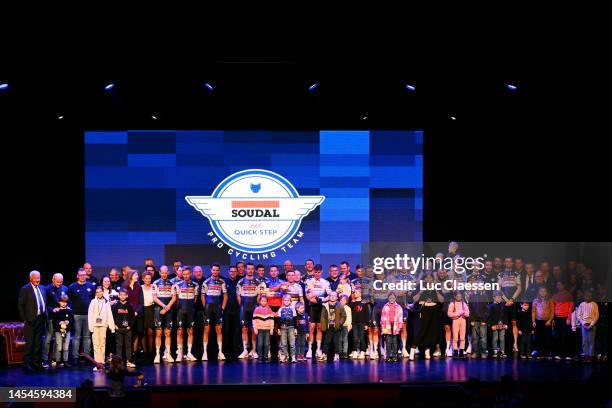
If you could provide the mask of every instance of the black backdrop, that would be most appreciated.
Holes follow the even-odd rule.
[[[193,80],[170,77],[113,78],[116,86],[111,95],[104,92],[105,79],[83,80],[53,77],[25,77],[9,81],[10,89],[0,94],[0,131],[3,147],[3,210],[4,219],[3,282],[5,294],[0,320],[16,319],[17,289],[27,281],[29,270],[40,269],[47,284],[53,272],[62,272],[69,283],[84,260],[83,131],[97,129],[424,129],[424,239],[433,241],[609,241],[610,233],[604,224],[610,220],[607,193],[610,174],[602,131],[594,128],[593,120],[602,110],[589,95],[595,84],[584,78],[562,82],[552,77],[513,78],[443,73],[426,79],[410,78],[410,67],[398,67],[384,74],[357,72],[351,65],[327,70],[300,64],[214,64]],[[517,92],[509,92],[504,86],[508,81],[519,85]],[[315,80],[321,83],[313,93],[305,90]],[[212,93],[201,85],[206,80],[216,86]],[[405,88],[406,82],[416,86],[416,92],[410,94]]]

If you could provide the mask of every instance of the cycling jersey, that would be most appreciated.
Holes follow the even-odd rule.
[[[358,290],[361,292],[362,302],[370,302],[372,299],[372,293],[371,295],[372,287],[372,280],[366,277],[362,278],[357,278],[352,280],[351,283],[353,292]]]
[[[288,284],[286,292],[287,294],[291,295],[292,306],[295,307],[295,305],[300,299],[300,297],[303,297],[303,291],[302,286],[298,283],[293,282],[295,283]]]
[[[268,294],[269,282],[269,278],[265,277],[257,277],[253,278],[258,282],[258,290],[260,295],[264,295],[267,296]]]
[[[296,313],[294,308],[290,306],[288,307],[283,306],[279,310],[279,324],[280,328],[295,327],[295,319]]]
[[[176,294],[174,284],[170,279],[166,279],[158,278],[152,285],[152,293],[162,302],[167,305],[170,301],[173,295]]]
[[[259,293],[259,287],[260,283],[257,279],[253,278],[244,277],[238,282],[237,287],[237,293],[240,298],[241,302],[241,308],[247,308],[254,309],[256,305],[257,301],[257,297]]]
[[[520,277],[518,273],[513,270],[504,270],[498,274],[498,282],[500,285],[500,289],[507,299],[512,297],[516,291],[517,287],[520,283]]]
[[[206,305],[213,304],[222,305],[223,295],[227,295],[227,288],[224,280],[220,277],[216,278],[210,277],[203,282],[202,293],[205,297],[205,301]]]
[[[174,287],[177,294],[178,302],[178,307],[181,313],[184,313],[188,311],[195,311],[195,300],[197,296],[198,292],[198,284],[192,281],[187,282],[182,280],[176,283]]]
[[[287,282],[283,280],[276,278],[268,278],[266,284],[265,282],[268,300],[268,304],[271,308],[278,307],[282,306],[282,298],[284,294],[282,288],[277,289],[279,290],[274,291],[268,290],[271,288],[276,287]]]
[[[309,297],[315,296],[313,297],[320,298],[325,297],[331,292],[330,283],[326,280],[322,278],[318,279],[312,278],[306,281],[306,296]]]

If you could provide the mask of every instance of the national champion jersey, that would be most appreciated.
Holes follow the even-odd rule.
[[[293,307],[300,299],[300,297],[303,297],[303,290],[300,284],[295,282],[294,283],[288,284],[287,287],[286,293],[290,295],[291,295],[291,299]]]
[[[187,282],[181,279],[174,287],[177,294],[179,309],[184,310],[195,310],[195,300],[197,296],[198,292],[198,284],[192,281]]]
[[[282,280],[277,277],[278,278],[268,278],[266,284],[265,282],[266,288],[266,290],[268,298],[268,303],[270,303],[271,299],[273,303],[278,299],[282,298],[284,294],[282,290],[283,289],[280,289],[276,291],[271,291],[267,289],[281,285],[286,282]]]
[[[158,278],[152,285],[152,294],[157,296],[163,303],[167,304],[171,299],[174,294],[176,294],[174,284],[170,279],[166,279]]]
[[[312,296],[319,298],[320,297],[324,297],[331,292],[329,281],[325,280],[326,279],[321,278],[317,280],[316,278],[312,278],[306,281],[306,296]]]
[[[211,276],[203,282],[202,293],[205,297],[206,304],[222,304],[223,295],[227,294],[227,289],[225,281],[220,277],[216,279]]]
[[[258,282],[258,290],[260,295],[263,295],[268,296],[268,288],[270,287],[269,282],[269,278],[265,277],[257,277],[253,278]]]
[[[240,298],[242,307],[255,307],[257,302],[257,297],[259,293],[259,288],[260,282],[255,278],[250,279],[246,276],[239,280],[237,287],[237,293]]]
[[[371,294],[372,286],[372,280],[366,277],[362,278],[356,278],[351,281],[352,288],[353,292],[359,290],[361,293],[362,301],[366,302],[370,302],[372,298]]]
[[[504,270],[498,274],[498,283],[500,284],[500,288],[506,297],[512,297],[516,290],[520,278],[518,273],[513,270]]]

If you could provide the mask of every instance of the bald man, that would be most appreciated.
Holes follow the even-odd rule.
[[[86,262],[85,264],[84,262],[83,268],[85,271],[87,276],[86,279],[89,282],[95,287],[99,285],[99,281],[98,280],[93,274],[93,268],[91,264]]]
[[[45,338],[43,353],[43,367],[48,369],[50,360],[49,353],[51,350],[51,343],[54,339],[54,335],[51,315],[59,306],[59,300],[61,296],[68,293],[68,288],[63,283],[63,274],[57,273],[53,275],[51,284],[47,285],[44,290],[45,294],[45,299],[48,307],[47,330]]]

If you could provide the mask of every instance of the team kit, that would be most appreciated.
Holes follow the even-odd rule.
[[[53,368],[77,364],[81,348],[87,355],[92,349],[95,362],[103,363],[118,354],[129,367],[135,367],[137,353],[145,350],[155,364],[207,361],[212,327],[216,340],[216,360],[249,359],[261,362],[299,363],[312,359],[320,362],[345,359],[397,361],[401,359],[429,358],[506,358],[511,352],[524,359],[541,358],[588,361],[607,358],[607,316],[599,315],[607,309],[597,304],[607,299],[604,285],[594,282],[591,270],[572,260],[566,271],[545,261],[538,264],[508,257],[504,259],[498,257],[483,261],[483,268],[476,267],[468,274],[442,268],[433,271],[427,263],[419,272],[410,266],[375,274],[372,267],[357,265],[354,273],[347,261],[328,267],[328,278],[322,278],[323,267],[310,259],[304,262],[304,273],[296,269],[289,260],[281,266],[238,262],[228,268],[227,277],[222,276],[220,264],[210,264],[210,275],[204,276],[204,268],[187,266],[178,260],[173,263],[172,274],[167,266],[155,267],[151,258],[146,259],[143,274],[127,266],[120,271],[113,269],[99,280],[93,276],[93,268],[88,262],[78,271],[77,282],[65,287],[61,274],[54,275],[52,283],[46,287],[49,322],[44,351],[45,366]]]

